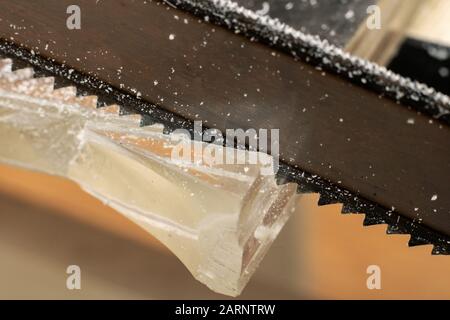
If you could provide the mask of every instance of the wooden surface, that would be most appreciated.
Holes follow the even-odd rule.
[[[357,56],[384,66],[388,65],[391,59],[396,52],[406,36],[406,31],[411,22],[419,10],[421,6],[426,6],[428,2],[417,0],[380,0],[377,4],[380,9],[380,21],[381,25],[380,29],[369,29],[364,21],[346,47],[346,51],[350,52]]]
[[[37,207],[44,207],[79,221],[141,243],[145,245],[149,245],[156,248],[162,249],[164,247],[160,243],[150,236],[142,229],[100,201],[92,197],[86,193],[77,185],[69,180],[58,177],[25,170],[10,166],[0,165],[0,193],[7,196],[27,202]]]
[[[447,46],[450,46],[450,2],[446,0],[427,0],[425,5],[421,6],[421,10],[419,10],[410,24],[406,32],[410,36],[414,37],[421,40],[433,42]]]
[[[31,205],[0,195],[0,283],[0,299],[187,299],[224,299],[228,297],[213,293],[207,287],[196,281],[176,257],[139,242],[133,241],[122,236],[91,225],[82,223],[78,220],[48,208]],[[280,298],[290,299],[299,295],[281,286],[273,287],[270,282],[265,282],[264,267],[259,276],[255,277],[242,297],[247,299],[268,298],[275,293]],[[66,285],[67,274],[66,270],[69,265],[78,265],[81,269],[81,290],[67,290]],[[132,226],[125,224],[130,232],[135,232]],[[106,227],[110,221],[104,221]],[[115,219],[110,214],[109,219]]]
[[[222,298],[195,281],[176,258],[148,234],[113,210],[94,199],[66,180],[0,165],[0,218],[1,222],[0,243],[0,298]],[[385,298],[429,298],[450,299],[450,259],[445,256],[430,256],[431,247],[407,248],[408,236],[386,236],[384,226],[362,227],[362,216],[340,214],[340,204],[317,208],[317,195],[309,195],[300,200],[298,209],[275,242],[241,298],[289,298],[354,298],[358,299]],[[87,275],[81,292],[68,291],[64,288],[67,264],[79,264]],[[376,264],[382,268],[382,290],[367,290],[367,266]]]
[[[446,0],[429,0],[425,1],[417,0],[379,0],[378,4],[380,8],[381,16],[381,29],[368,30],[365,20],[360,26],[358,30],[346,46],[346,50],[351,53],[362,58],[372,61],[384,66],[387,66],[403,42],[408,37],[412,37],[422,41],[435,43],[450,46],[450,10],[450,2]]]

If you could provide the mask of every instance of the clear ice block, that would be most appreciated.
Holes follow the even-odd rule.
[[[267,169],[272,167],[272,158],[264,153],[256,154],[262,160],[256,164],[227,164],[174,158],[174,152],[180,148],[191,151],[193,156],[200,151],[200,160],[209,144],[188,139],[182,134],[164,134],[162,126],[139,127],[139,120],[134,116],[119,116],[117,106],[96,109],[96,97],[77,97],[75,88],[70,87],[53,90],[53,78],[32,79],[33,72],[27,69],[12,72],[8,60],[0,60],[0,160],[7,163],[64,177],[77,182],[81,187],[142,227],[168,247],[183,263],[194,277],[216,292],[234,296],[241,292],[264,255],[295,207],[296,197],[296,186],[292,184],[277,185],[274,173],[267,175]],[[251,151],[239,150],[216,146],[223,153],[231,152],[249,158]]]

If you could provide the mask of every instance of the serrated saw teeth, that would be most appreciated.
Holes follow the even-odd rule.
[[[142,122],[142,116],[138,114],[123,114],[122,115],[120,106],[116,105],[109,105],[102,107],[98,108],[98,111],[106,116],[117,116],[121,119],[126,121],[132,123],[137,126],[140,126]]]
[[[0,59],[0,73],[8,73],[12,72],[12,60],[10,59]]]
[[[441,246],[438,245],[433,247],[432,254],[439,255],[450,255],[450,244],[448,244],[447,247]]]
[[[56,89],[53,92],[53,97],[56,99],[66,102],[70,103],[71,102],[75,103],[76,94],[77,92],[76,87],[72,86],[67,86],[69,87],[64,87]]]
[[[34,70],[31,68],[25,68],[23,69],[19,69],[12,72],[0,72],[0,77],[3,81],[7,81],[12,82],[23,80],[32,79],[34,75]]]
[[[97,107],[98,97],[96,96],[91,95],[89,96],[77,96],[75,99],[75,103],[79,105],[80,106],[91,109],[97,109]]]
[[[142,124],[142,116],[138,114],[125,114],[123,115],[119,115],[120,118],[125,119],[130,122],[134,123],[139,126]]]
[[[365,217],[363,223],[364,226],[371,226],[375,225],[386,224],[387,222],[384,218],[373,214],[365,214]]]
[[[322,206],[336,204],[340,203],[340,200],[335,198],[336,197],[332,197],[327,194],[320,194],[318,202],[317,202],[319,206]]]
[[[418,235],[413,234],[412,233],[408,242],[408,246],[412,247],[426,245],[430,245],[431,243],[425,239]]]
[[[12,92],[23,94],[34,97],[39,98],[51,98],[54,86],[54,77],[46,77],[44,78],[36,78],[14,81],[10,82],[10,81],[4,79],[0,79],[0,84],[4,90],[8,90]]]
[[[352,204],[346,203],[344,203],[342,207],[341,212],[343,214],[348,214],[359,213],[357,207]]]
[[[94,95],[89,95],[83,96],[77,95],[77,88],[74,86],[70,86],[54,89],[55,83],[54,77],[47,77],[33,78],[35,74],[33,68],[25,68],[12,71],[13,64],[11,59],[0,59],[0,85],[3,90],[26,95],[32,97],[62,102],[69,105],[76,105],[80,107],[95,110],[109,118],[115,119],[119,119],[133,126],[140,126],[142,121],[141,116],[137,114],[131,114],[121,115],[119,105],[112,105],[98,108],[98,97]]]
[[[397,225],[388,224],[386,230],[386,234],[391,235],[403,235],[408,234],[408,233]]]
[[[113,114],[120,115],[120,107],[117,105],[110,105],[108,106],[100,107],[99,110],[104,113],[107,114]]]
[[[411,247],[427,245],[433,245],[432,254],[439,255],[450,255],[450,242],[448,244],[442,244],[442,239],[436,239],[436,237],[427,238],[427,236],[422,236],[422,233],[418,233],[414,224],[409,223],[405,224],[405,221],[401,222],[401,216],[397,214],[397,221],[392,221],[391,216],[394,212],[388,211],[387,216],[382,215],[378,212],[374,211],[375,207],[373,205],[365,206],[361,206],[361,203],[355,203],[351,201],[347,202],[338,201],[327,193],[317,192],[319,195],[318,205],[320,206],[338,203],[342,203],[341,214],[364,214],[363,226],[367,227],[370,226],[385,224],[387,225],[386,230],[386,235],[409,235],[410,237],[407,245]],[[298,188],[297,192],[302,193],[311,193],[307,187],[306,192],[302,192],[303,188]]]

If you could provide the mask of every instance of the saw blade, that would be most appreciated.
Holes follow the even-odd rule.
[[[56,66],[53,62],[10,44],[7,51],[14,57],[15,74],[31,73],[37,77],[52,77],[55,86],[56,90],[75,90],[78,101],[85,101],[84,105],[91,108],[95,106],[103,108],[110,105],[120,105],[120,114],[129,114],[140,110],[142,116],[141,125],[163,124],[165,133],[169,133],[178,128],[185,128],[189,131],[192,127],[192,122],[136,98],[94,78],[69,69],[62,66]],[[450,254],[449,240],[446,236],[395,212],[365,199],[316,175],[311,174],[296,168],[281,163],[277,176],[278,184],[290,182],[298,183],[298,193],[316,193],[320,195],[318,205],[320,206],[338,203],[342,204],[342,213],[346,214],[353,213],[367,215],[363,223],[367,226],[381,224],[387,224],[386,234],[410,234],[409,246],[424,245],[433,245],[432,254]],[[69,73],[71,80],[67,80]],[[105,91],[97,89],[103,87]],[[88,98],[95,96],[95,100]],[[29,67],[34,65],[34,69]]]
[[[29,2],[19,1],[1,8],[0,30],[23,48],[3,40],[2,50],[7,54],[24,59],[35,66],[85,86],[108,99],[120,100],[148,117],[148,121],[166,121],[168,127],[191,127],[193,119],[203,119],[208,126],[224,130],[228,128],[280,128],[281,179],[299,181],[303,190],[321,191],[321,203],[344,202],[343,212],[362,212],[367,214],[366,224],[387,223],[391,225],[388,232],[407,232],[412,234],[411,245],[427,242],[435,245],[435,253],[448,252],[450,230],[450,198],[448,194],[448,182],[450,178],[450,152],[447,147],[450,136],[448,97],[420,84],[403,78],[385,69],[352,56],[316,37],[305,34],[266,16],[261,16],[229,1],[168,1],[174,8],[165,6],[159,2],[124,4],[119,12],[113,3],[83,3],[85,28],[69,33],[65,27],[65,16],[58,13],[69,4],[64,1]],[[49,26],[39,26],[39,22],[49,16],[53,17],[50,23],[53,32],[50,36],[44,32]],[[88,49],[88,44],[95,43],[97,50]],[[11,30],[10,24],[20,27]],[[213,23],[227,28],[215,27]]]

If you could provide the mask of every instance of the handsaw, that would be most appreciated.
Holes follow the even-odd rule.
[[[190,0],[111,2],[78,1],[83,13],[83,27],[79,30],[67,30],[64,12],[71,2],[47,1],[0,3],[0,30],[3,40],[0,47],[3,54],[24,61],[38,69],[74,83],[99,96],[101,101],[113,100],[146,116],[147,123],[164,123],[167,128],[191,128],[194,119],[203,119],[208,126],[224,131],[228,128],[280,128],[280,182],[293,181],[299,184],[299,192],[320,192],[319,204],[343,203],[343,213],[366,213],[364,225],[388,223],[387,233],[411,234],[409,245],[433,244],[433,254],[448,254],[450,250],[450,201],[448,184],[450,176],[449,125],[450,99],[430,88],[350,55],[312,35],[305,34],[269,17],[259,15],[229,1]]]

